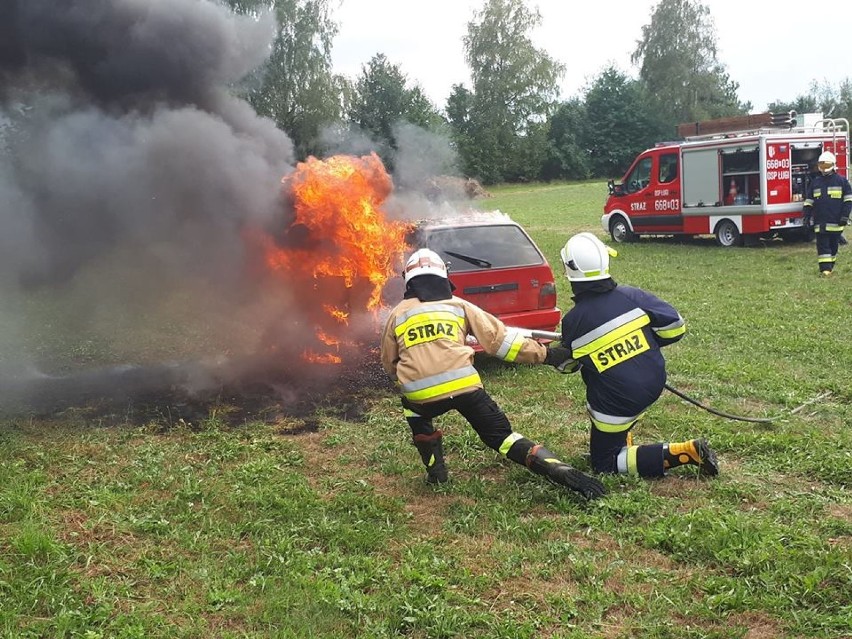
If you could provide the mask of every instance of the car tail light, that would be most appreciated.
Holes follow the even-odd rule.
[[[556,306],[556,287],[554,282],[546,282],[541,285],[539,295],[539,308],[543,309],[548,308],[552,308]]]

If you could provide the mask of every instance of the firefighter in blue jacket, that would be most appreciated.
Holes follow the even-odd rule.
[[[842,232],[848,222],[852,205],[852,189],[848,180],[836,172],[836,156],[830,152],[824,152],[819,156],[818,165],[820,173],[809,183],[803,208],[804,224],[807,228],[813,222],[816,239],[819,272],[824,276],[830,276],[835,265]]]
[[[676,309],[650,293],[638,288],[616,284],[609,274],[609,256],[617,254],[591,233],[580,233],[570,238],[560,253],[573,291],[574,306],[562,319],[562,344],[570,350],[586,386],[587,411],[591,421],[590,450],[591,465],[596,472],[630,474],[646,477],[661,477],[669,469],[686,464],[697,466],[702,475],[718,475],[717,456],[704,438],[677,443],[632,444],[632,429],[645,412],[661,395],[666,381],[666,369],[661,347],[677,341],[685,334],[685,322]]]

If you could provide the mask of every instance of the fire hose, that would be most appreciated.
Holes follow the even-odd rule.
[[[664,387],[670,392],[682,399],[710,413],[724,418],[733,420],[757,423],[773,423],[773,418],[757,418],[730,414],[705,405],[666,383]],[[526,329],[514,327],[508,327],[527,337],[544,340],[561,341],[561,333]]]

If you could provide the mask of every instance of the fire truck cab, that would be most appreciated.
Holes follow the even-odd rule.
[[[808,239],[802,224],[802,208],[808,183],[814,173],[817,158],[824,151],[832,151],[837,159],[837,171],[846,177],[849,166],[849,122],[844,119],[824,119],[821,114],[796,115],[791,111],[786,122],[779,125],[777,115],[767,113],[681,125],[677,130],[683,140],[661,143],[639,154],[620,182],[608,181],[609,193],[601,220],[603,228],[617,243],[631,241],[642,235],[714,235],[719,245],[727,247],[741,245],[744,241],[775,237],[790,240]]]

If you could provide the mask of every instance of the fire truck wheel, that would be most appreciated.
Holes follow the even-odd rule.
[[[626,220],[618,214],[610,220],[609,227],[610,233],[612,238],[615,243],[625,243],[634,241],[636,239],[636,235],[631,230]]]
[[[734,222],[726,219],[718,223],[715,232],[716,239],[719,245],[725,247],[742,246],[742,237],[739,230]]]

